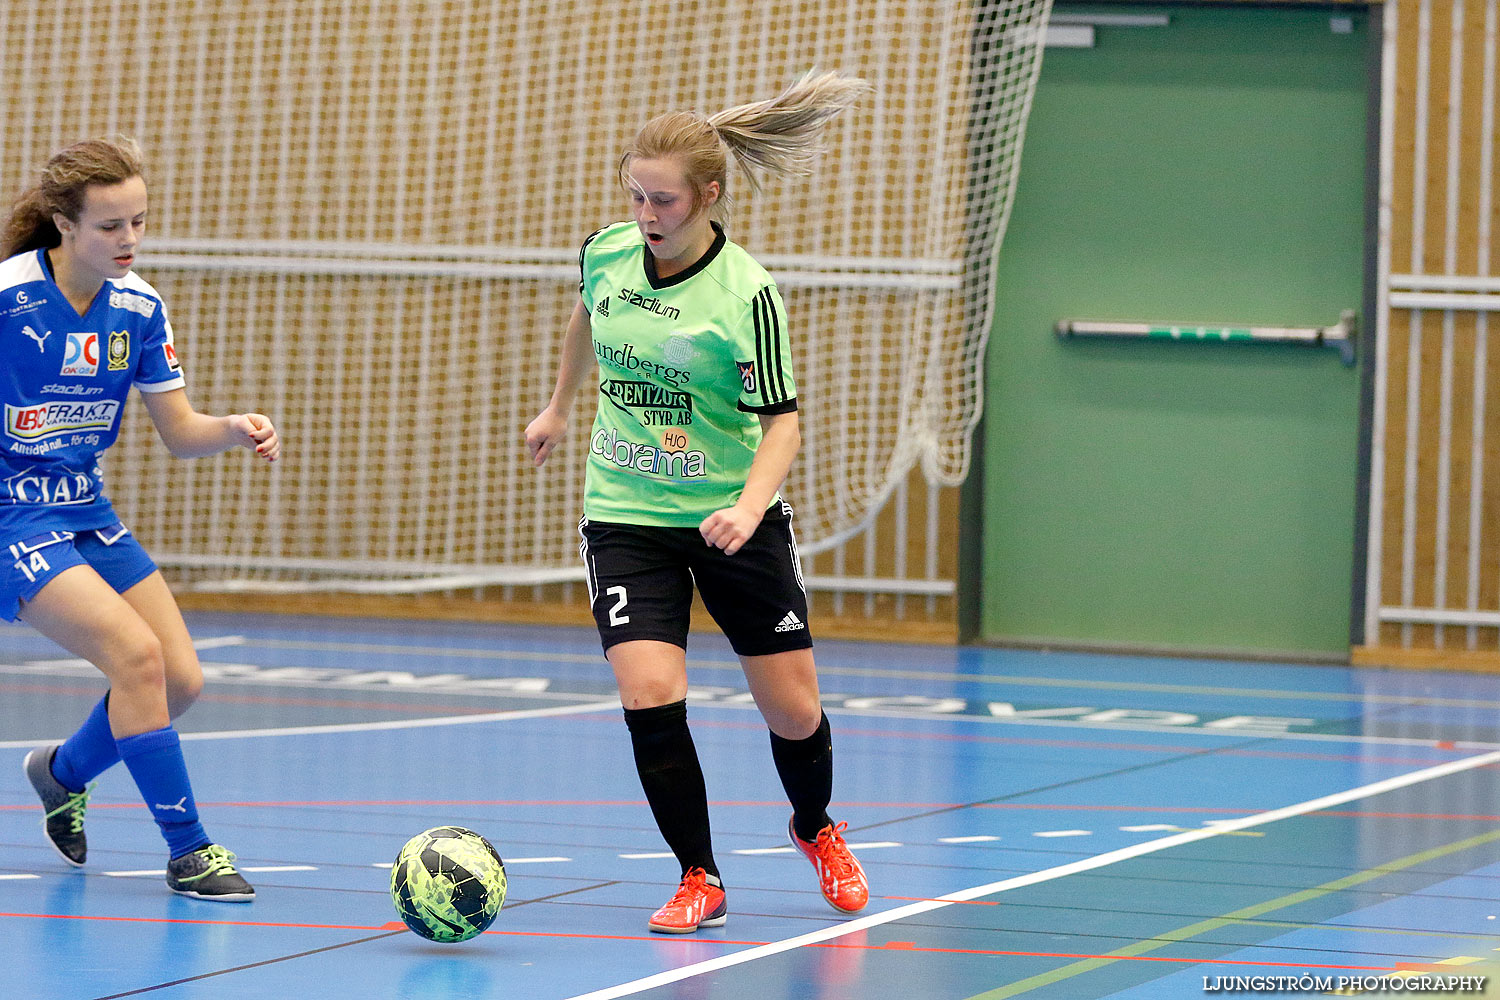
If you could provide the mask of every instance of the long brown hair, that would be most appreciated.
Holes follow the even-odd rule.
[[[55,247],[61,244],[61,235],[53,221],[53,215],[58,213],[75,222],[80,217],[89,186],[116,184],[142,175],[143,163],[141,151],[134,140],[124,135],[86,139],[58,151],[48,161],[35,184],[16,197],[0,238],[0,260],[34,249]]]
[[[671,112],[652,119],[639,132],[619,160],[617,172],[621,185],[629,188],[628,170],[631,160],[675,157],[680,161],[692,192],[694,214],[705,204],[707,184],[718,181],[721,196],[713,207],[713,214],[721,216],[728,209],[727,171],[729,158],[732,154],[754,190],[759,190],[761,171],[779,175],[807,174],[821,147],[822,132],[828,121],[854,104],[870,88],[868,82],[833,71],[811,70],[773,99],[740,105],[706,116],[693,112]]]

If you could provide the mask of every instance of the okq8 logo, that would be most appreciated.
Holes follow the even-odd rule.
[[[64,361],[59,375],[77,377],[97,375],[99,354],[98,345],[98,334],[94,332],[67,333]]]

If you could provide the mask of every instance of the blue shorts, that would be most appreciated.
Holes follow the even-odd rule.
[[[59,531],[45,532],[14,543],[0,551],[9,557],[10,565],[0,561],[0,616],[9,621],[17,621],[21,604],[31,600],[59,573],[74,566],[89,565],[117,592],[123,593],[157,570],[155,563],[121,522],[108,528],[83,530],[79,532]]]

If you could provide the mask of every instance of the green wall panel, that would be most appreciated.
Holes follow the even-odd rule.
[[[1169,13],[1169,27],[1099,27],[1096,48],[1047,50],[1028,131],[1014,209],[999,267],[997,311],[986,366],[981,637],[989,641],[1027,640],[1317,654],[1346,653],[1354,543],[1359,377],[1333,350],[1291,346],[1058,339],[1051,330],[1059,318],[1323,325],[1362,303],[1367,91],[1367,15],[1349,11],[1353,32],[1334,33],[1328,11],[1059,5],[1058,12]]]

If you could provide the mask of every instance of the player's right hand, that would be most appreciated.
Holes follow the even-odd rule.
[[[541,466],[562,439],[566,428],[566,420],[550,406],[528,424],[525,433],[526,447],[535,466]]]

